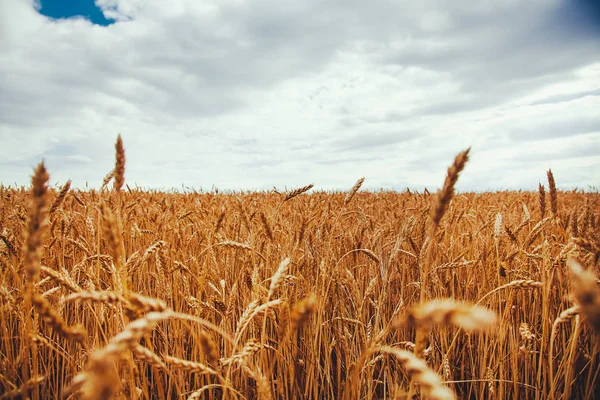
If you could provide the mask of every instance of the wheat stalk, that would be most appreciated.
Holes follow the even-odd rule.
[[[23,261],[24,269],[29,292],[32,296],[33,284],[38,279],[43,253],[43,241],[48,228],[48,202],[49,204],[48,184],[49,176],[42,161],[38,166],[32,178],[32,184],[31,197],[28,215],[28,227],[26,235],[26,248]]]
[[[471,305],[459,302],[452,299],[436,299],[420,305],[415,306],[407,315],[396,323],[396,327],[400,327],[405,322],[411,323],[423,329],[429,330],[435,325],[444,324],[448,324],[456,326],[468,331],[488,329],[496,325],[497,317],[495,313],[485,308],[475,305]]]
[[[556,218],[558,214],[557,191],[555,183],[554,177],[550,168],[547,172],[548,183],[549,185],[550,200],[551,210],[554,217]]]
[[[124,184],[125,164],[125,153],[122,139],[119,133],[115,146],[116,154],[116,159],[114,173],[114,187],[115,191],[119,192]]]
[[[43,321],[49,325],[59,334],[67,339],[80,343],[85,346],[87,338],[87,331],[80,325],[72,326],[68,326],[62,317],[56,312],[45,298],[37,294],[33,296],[33,303]]]
[[[290,200],[295,197],[306,192],[315,186],[312,184],[308,184],[310,185],[307,185],[291,191],[287,194],[283,201],[285,202]]]
[[[50,209],[49,213],[52,214],[60,207],[66,197],[71,185],[71,180],[68,180],[63,186],[60,191],[57,197],[54,201]]]
[[[441,220],[444,215],[445,214],[454,195],[454,187],[458,179],[460,173],[464,168],[468,159],[470,147],[456,156],[454,162],[448,169],[446,178],[442,189],[437,193],[432,210],[432,216],[435,228],[438,227]]]
[[[360,188],[364,182],[365,178],[361,177],[362,178],[359,178],[355,184],[347,194],[344,200],[344,205],[347,205],[353,198]]]
[[[523,279],[525,280],[515,280],[496,288],[485,295],[478,300],[477,304],[481,303],[487,297],[504,289],[512,288],[515,289],[526,289],[539,288],[543,287],[543,283],[538,281]]]
[[[457,399],[452,390],[443,385],[440,376],[430,369],[424,361],[416,357],[413,353],[403,350],[388,346],[382,346],[373,350],[376,351],[391,354],[402,364],[413,381],[419,383],[431,400],[442,400]]]
[[[290,258],[285,258],[280,264],[274,275],[272,276],[268,294],[267,296],[267,300],[271,299],[275,292],[279,287],[288,270],[290,262]]]
[[[538,187],[539,199],[540,219],[544,219],[546,210],[546,200],[545,187],[540,183]]]
[[[572,257],[567,260],[567,264],[570,270],[574,294],[578,302],[582,314],[585,315],[588,323],[597,334],[600,334],[600,288],[597,283],[597,279],[592,272],[583,268],[579,261]]]
[[[173,316],[172,312],[167,311],[163,312],[152,312],[128,324],[124,330],[111,339],[110,343],[105,347],[94,352],[91,356],[85,371],[74,377],[70,387],[68,388],[67,393],[71,393],[75,391],[81,390],[82,399],[86,400],[97,399],[110,399],[116,392],[120,386],[118,378],[114,369],[114,363],[122,354],[127,353],[138,346],[138,344],[142,337],[155,328],[158,323],[167,319]]]

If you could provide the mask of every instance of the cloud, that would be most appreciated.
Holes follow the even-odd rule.
[[[600,101],[600,43],[597,39],[599,21],[592,2],[548,0],[522,1],[491,0],[469,6],[437,0],[413,2],[309,0],[292,4],[273,0],[172,1],[96,0],[96,4],[113,24],[104,28],[82,18],[49,19],[39,14],[32,0],[7,0],[0,3],[0,138],[3,142],[0,182],[27,184],[34,164],[46,158],[54,182],[72,178],[75,185],[99,186],[114,162],[114,140],[120,131],[126,145],[128,182],[156,188],[185,186],[256,189],[315,183],[321,189],[345,189],[365,174],[367,188],[439,187],[455,154],[472,145],[472,158],[459,183],[464,190],[534,187],[549,165],[570,185],[582,187],[599,181],[600,158],[590,150],[600,131],[597,111]],[[545,151],[530,150],[543,145]]]

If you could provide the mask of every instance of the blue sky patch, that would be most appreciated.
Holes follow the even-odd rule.
[[[67,1],[63,0],[41,0],[41,8],[39,11],[41,14],[52,18],[59,19],[69,18],[79,16],[83,17],[98,25],[107,26],[115,22],[105,18],[102,12],[95,4],[94,0],[71,0]]]

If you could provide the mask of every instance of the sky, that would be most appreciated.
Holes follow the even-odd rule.
[[[551,167],[559,189],[600,188],[600,7],[592,0],[484,0],[480,1],[324,0],[87,0],[59,1],[1,0],[0,13],[0,184],[28,186],[34,166],[44,159],[54,186],[71,179],[76,188],[97,188],[114,165],[114,142],[121,133],[126,151],[126,184],[155,189],[252,190],[287,189],[313,183],[316,190],[347,190],[363,175],[366,190],[439,189],[455,154],[471,146],[471,157],[456,187],[461,191],[536,189]]]

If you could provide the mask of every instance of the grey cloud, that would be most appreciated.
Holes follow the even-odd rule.
[[[359,129],[358,133],[338,139],[334,139],[332,143],[332,147],[340,151],[357,150],[371,150],[381,148],[387,146],[391,146],[410,141],[416,138],[420,133],[416,130],[413,131],[407,130],[385,128],[385,132],[377,132],[375,128],[370,128],[368,129]]]
[[[526,126],[510,129],[508,133],[509,137],[518,142],[534,141],[552,138],[573,137],[580,135],[590,134],[600,132],[600,116],[574,119],[570,118],[556,121],[552,121],[548,123],[538,123],[530,126]]]
[[[468,15],[457,13],[455,17],[455,31],[435,37],[418,39],[409,49],[390,50],[383,54],[382,62],[406,66],[415,65],[428,69],[449,73],[461,84],[460,97],[441,99],[422,109],[419,113],[442,114],[473,109],[500,104],[509,99],[527,93],[545,83],[552,83],[562,74],[569,73],[572,69],[598,60],[597,55],[600,51],[600,44],[595,37],[590,35],[574,39],[567,29],[556,29],[562,27],[560,19],[561,8],[550,8],[535,13],[519,7],[513,7],[499,13]],[[435,51],[429,51],[431,42],[435,44]],[[505,28],[506,21],[510,21],[510,31]]]
[[[78,177],[103,175],[108,171],[92,172],[85,167],[88,161],[109,169],[113,159],[114,129],[123,130],[133,164],[127,171],[143,180],[197,178],[201,173],[232,184],[243,175],[245,185],[263,185],[261,169],[275,167],[269,178],[284,180],[283,174],[298,174],[292,179],[302,180],[307,170],[334,184],[349,172],[349,162],[358,169],[381,160],[391,160],[409,171],[422,171],[425,180],[443,173],[463,144],[488,125],[495,136],[474,140],[478,151],[496,155],[499,164],[512,154],[511,147],[550,138],[589,139],[600,129],[600,121],[589,112],[599,90],[551,93],[510,117],[512,102],[556,82],[571,82],[574,70],[599,61],[600,43],[578,10],[568,1],[509,2],[494,0],[466,7],[461,3],[432,0],[405,2],[342,0],[283,3],[278,0],[260,0],[244,3],[215,1],[209,13],[195,11],[206,3],[189,2],[187,11],[176,16],[166,3],[131,0],[99,0],[100,4],[120,21],[104,29],[83,20],[45,21],[31,8],[24,14],[22,4],[7,0],[20,7],[19,24],[11,24],[10,40],[0,46],[0,128],[4,138],[24,134],[22,141],[36,142],[34,149],[4,158],[14,168],[48,158],[63,175],[76,162]],[[474,155],[469,185],[504,185],[503,181],[480,178],[483,163]],[[394,93],[403,105],[394,110],[388,90],[418,87],[419,95]],[[566,148],[560,158],[583,156],[598,147],[591,144],[586,148]],[[467,128],[470,134],[439,139],[446,126]],[[556,106],[547,122],[531,116],[542,106]],[[280,93],[281,111],[262,110],[273,103],[267,94]],[[539,152],[524,167],[543,162],[557,152]],[[161,165],[173,172],[157,176],[156,168]],[[221,159],[228,159],[228,169],[217,170]],[[580,113],[569,101],[587,105]],[[481,112],[502,105],[510,108],[494,110],[497,114]],[[373,181],[392,182],[388,177],[378,176]],[[9,179],[14,172],[5,172],[1,179]],[[401,159],[395,158],[400,149],[406,153]],[[398,176],[398,182],[411,181],[404,176]],[[0,15],[0,26],[9,20]]]
[[[93,162],[91,158],[87,156],[79,154],[72,154],[64,156],[49,156],[45,158],[48,162],[50,164],[56,163],[62,166],[71,166],[71,167],[79,165],[83,165],[92,164]]]
[[[530,151],[516,160],[511,160],[515,166],[521,166],[530,165],[534,163],[542,163],[550,160],[554,161],[590,157],[597,157],[600,164],[600,132],[598,133],[582,136],[570,141],[559,147],[550,147],[542,145],[535,145],[535,151]],[[506,154],[510,154],[510,150],[515,150],[521,143],[515,143],[513,149],[509,148],[504,149]]]
[[[264,156],[260,157],[256,157],[249,161],[242,161],[236,165],[242,168],[253,167],[263,168],[264,167],[275,167],[284,163],[284,160],[275,158],[272,158],[268,156]]]
[[[407,170],[439,175],[441,178],[436,184],[442,185],[445,174],[447,169],[452,163],[457,154],[465,150],[467,146],[461,147],[452,142],[451,137],[443,142],[447,147],[433,145],[435,141],[429,141],[426,145],[413,148],[407,149],[407,155],[403,165]],[[470,152],[471,161],[467,164],[466,169],[472,169],[473,156],[477,153],[476,149]],[[416,149],[422,149],[420,151]]]
[[[74,34],[61,39],[65,50],[49,50],[35,56],[56,66],[75,56],[77,61],[66,68],[53,70],[48,77],[42,100],[29,93],[20,103],[34,104],[48,114],[71,111],[85,105],[95,105],[93,92],[124,99],[147,113],[163,113],[188,118],[220,114],[233,111],[245,104],[240,95],[247,88],[266,89],[283,79],[322,70],[339,50],[359,39],[389,41],[420,29],[411,14],[422,10],[390,5],[386,2],[377,3],[377,7],[358,2],[345,3],[331,2],[325,8],[321,2],[308,2],[292,7],[268,0],[245,7],[223,5],[215,16],[210,18],[191,13],[162,20],[146,33],[139,35],[141,21],[132,20],[104,28],[94,27],[93,36],[104,42],[104,46],[89,46],[77,32],[82,30],[85,23],[73,25]],[[444,101],[423,109],[421,113],[447,113],[479,106],[483,103],[493,104],[515,93],[516,88],[504,81],[540,73],[549,74],[583,62],[582,58],[595,59],[596,44],[589,44],[582,57],[582,44],[561,49],[572,53],[573,57],[561,57],[557,65],[543,63],[548,50],[536,48],[540,35],[547,33],[547,23],[542,19],[539,36],[533,35],[528,41],[522,17],[516,29],[520,34],[508,39],[498,32],[486,41],[478,39],[489,26],[495,32],[505,21],[494,13],[470,15],[455,9],[447,12],[455,27],[455,31],[436,33],[422,32],[425,44],[431,39],[441,41],[441,46],[431,51],[418,45],[410,51],[387,56],[387,60],[406,65],[422,65],[427,68],[450,71],[463,82],[463,91],[472,95],[456,102]],[[21,123],[26,121],[26,111],[2,104],[13,112],[6,113]],[[514,19],[521,11],[513,7],[502,17]],[[0,80],[0,89],[12,93],[10,82]],[[125,77],[132,85],[121,90],[119,84]],[[130,41],[121,42],[119,36],[132,34]],[[112,53],[128,55],[123,60]],[[520,91],[530,89],[519,83]],[[555,43],[549,42],[547,48],[552,49]],[[422,9],[435,4],[429,1]],[[58,88],[70,87],[67,92]],[[497,62],[487,62],[493,57]]]
[[[320,165],[329,165],[350,164],[359,165],[359,163],[371,162],[379,159],[376,157],[360,157],[356,158],[348,157],[346,158],[336,158],[325,160],[317,160],[316,163]]]
[[[30,167],[32,168],[44,158],[37,155],[34,156],[24,157],[19,157],[7,160],[4,159],[0,160],[0,166],[5,167],[21,167],[25,168]]]
[[[530,105],[536,105],[553,104],[557,103],[566,102],[582,98],[588,96],[600,96],[600,89],[598,90],[586,91],[570,94],[554,96],[550,96],[543,99],[531,102]]]

